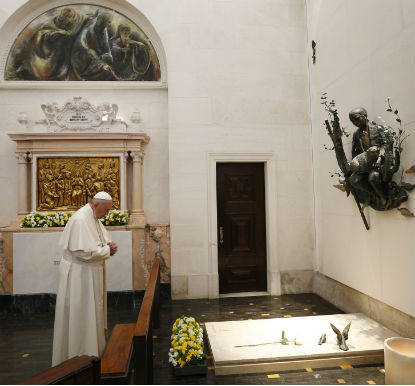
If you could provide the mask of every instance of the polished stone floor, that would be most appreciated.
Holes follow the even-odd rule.
[[[154,384],[365,384],[384,384],[383,364],[368,366],[357,366],[345,369],[339,367],[282,372],[278,374],[272,373],[239,375],[215,376],[210,358],[210,366],[206,376],[189,376],[175,377],[168,363],[168,353],[170,341],[171,326],[175,319],[183,315],[195,317],[199,323],[218,321],[287,317],[334,314],[341,311],[314,294],[249,297],[172,301],[167,296],[161,297],[160,322],[160,329],[154,331]],[[0,384],[15,384],[50,367],[54,314],[46,313],[17,314],[9,313],[0,314]],[[135,322],[137,315],[137,310],[122,308],[110,310],[108,316],[110,329],[117,323]]]

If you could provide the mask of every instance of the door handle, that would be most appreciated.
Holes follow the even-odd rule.
[[[219,230],[219,234],[220,238],[219,242],[222,246],[224,242],[223,237],[223,227],[220,227]]]

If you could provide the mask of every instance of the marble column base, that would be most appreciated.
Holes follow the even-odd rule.
[[[128,225],[130,226],[141,227],[145,227],[146,223],[146,218],[143,211],[132,211],[129,217],[129,220]]]

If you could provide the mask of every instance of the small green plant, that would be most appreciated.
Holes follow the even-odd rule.
[[[286,331],[282,330],[281,339],[281,344],[286,345],[290,344],[289,343],[289,341],[285,336],[285,332]]]

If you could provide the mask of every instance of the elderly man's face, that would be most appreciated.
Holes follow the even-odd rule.
[[[92,206],[93,211],[96,218],[99,219],[103,217],[108,214],[108,213],[111,209],[113,205],[113,204],[112,200],[99,200],[101,201],[96,201]]]
[[[353,124],[359,127],[363,126],[366,123],[367,119],[364,115],[360,114],[354,114],[350,116],[350,119]]]
[[[120,33],[120,37],[123,44],[126,44],[127,43],[129,39],[130,31],[128,30],[122,30]]]

